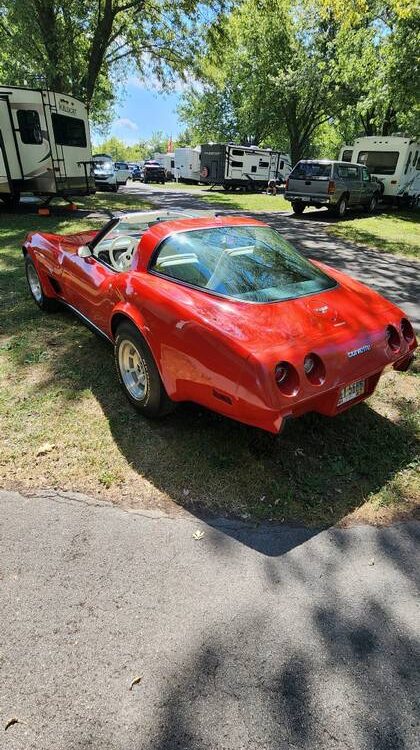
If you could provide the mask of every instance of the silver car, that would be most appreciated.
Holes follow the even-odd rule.
[[[342,218],[349,206],[362,206],[366,211],[374,212],[381,195],[381,187],[379,182],[372,178],[367,168],[361,165],[352,163],[327,160],[302,160],[295,166],[286,182],[285,199],[291,201],[294,213],[302,214],[306,206],[312,206],[319,208],[326,206],[330,213]]]

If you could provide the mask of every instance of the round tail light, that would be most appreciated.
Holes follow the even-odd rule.
[[[326,371],[324,363],[318,355],[313,353],[310,353],[305,357],[304,362],[304,371],[308,380],[314,385],[321,385],[325,380]]]
[[[415,337],[413,328],[411,324],[408,319],[404,318],[401,321],[401,331],[404,339],[409,344],[413,342]]]
[[[283,361],[278,363],[275,369],[275,377],[276,383],[279,389],[284,395],[291,396],[296,395],[299,389],[299,377],[295,368],[289,362]]]
[[[393,325],[388,325],[386,329],[386,340],[389,347],[393,352],[398,352],[400,348],[400,336],[397,329]]]

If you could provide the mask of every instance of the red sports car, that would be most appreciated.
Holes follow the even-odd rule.
[[[396,370],[407,370],[417,344],[412,325],[400,309],[357,281],[318,262],[306,260],[281,235],[262,222],[247,217],[193,217],[183,212],[159,211],[130,213],[115,217],[100,230],[65,236],[37,232],[29,234],[23,246],[28,284],[34,300],[44,311],[63,303],[114,344],[117,375],[127,396],[138,410],[151,417],[161,416],[180,401],[193,401],[239,421],[277,434],[285,419],[313,411],[328,415],[338,414],[372,394],[385,367],[391,363]]]

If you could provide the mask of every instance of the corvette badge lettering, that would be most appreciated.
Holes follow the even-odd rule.
[[[348,352],[347,353],[348,358],[352,358],[367,352],[371,350],[371,344],[367,344],[357,349],[353,350],[352,350]]]

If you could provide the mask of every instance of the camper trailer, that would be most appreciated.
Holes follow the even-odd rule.
[[[280,182],[285,181],[291,170],[291,161],[288,155],[269,149],[262,149],[252,146],[248,147],[231,144],[202,144],[201,149],[201,181],[208,184],[224,186],[227,190],[241,187],[252,190],[267,187],[268,182],[271,178]]]
[[[22,191],[47,196],[74,196],[95,193],[95,185],[91,170],[91,147],[86,105],[72,97],[47,90],[0,86],[0,199],[9,204],[18,203]]]
[[[378,179],[383,187],[383,200],[387,202],[395,202],[401,204],[412,204],[420,200],[420,142],[415,139],[396,134],[391,136],[367,136],[356,139],[353,146],[347,145],[343,146],[340,152],[340,160],[362,164],[367,167],[371,175]]]
[[[201,147],[199,146],[194,148],[188,147],[176,148],[174,153],[175,159],[175,176],[178,177],[180,181],[194,183],[200,182],[200,153]]]
[[[170,152],[166,153],[154,153],[154,160],[164,167],[167,180],[173,179],[175,175],[175,156],[174,152]]]

